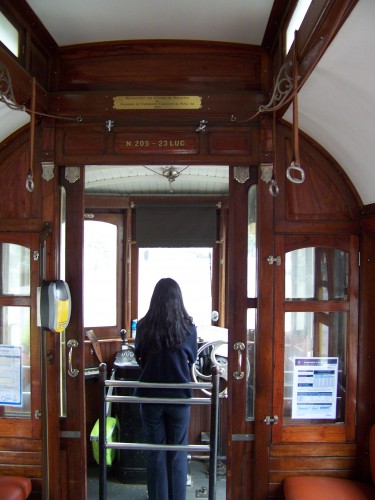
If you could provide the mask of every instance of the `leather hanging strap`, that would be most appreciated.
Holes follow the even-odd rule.
[[[297,32],[295,32],[294,48],[293,57],[293,87],[294,91],[293,104],[293,147],[294,161],[295,165],[300,165],[299,142],[299,135],[298,112],[298,93],[297,89],[298,85],[298,64],[297,41]]]
[[[89,330],[85,332],[85,333],[92,345],[94,351],[100,363],[103,363],[103,358],[100,346],[100,344],[93,330]]]

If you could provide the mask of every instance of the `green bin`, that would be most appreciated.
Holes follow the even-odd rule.
[[[117,418],[108,416],[106,418],[106,433],[107,443],[116,442],[118,435],[118,431],[119,427]],[[91,432],[90,436],[90,440],[92,443],[93,455],[95,460],[99,465],[99,418],[95,424]],[[108,466],[112,465],[113,462],[116,457],[116,450],[111,448],[106,448],[106,465]]]

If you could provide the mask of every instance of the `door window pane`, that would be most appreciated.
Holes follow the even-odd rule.
[[[256,331],[256,309],[248,309],[247,314],[247,353],[246,374],[246,420],[250,421],[254,420],[255,382],[255,355],[256,343],[255,345],[256,337],[255,333]]]
[[[348,300],[348,277],[349,273],[348,258],[348,253],[337,249],[308,247],[296,250],[286,253],[285,260],[285,296],[286,300],[304,300]]]
[[[21,378],[22,402],[21,406],[8,406],[4,407],[3,412],[4,416],[9,417],[19,416],[20,417],[30,417],[31,411],[30,365],[30,307],[0,306],[0,345],[20,346],[22,350],[21,370],[22,368]],[[12,387],[12,382],[9,378],[9,374],[0,367],[0,383],[3,389],[8,384]]]
[[[99,221],[86,220],[84,223],[84,326],[87,327],[111,326],[116,325],[116,316],[117,306],[116,302],[117,282],[117,226],[110,223]]]
[[[0,281],[0,295],[22,296],[26,296],[30,295],[30,249],[16,244],[6,243],[1,243],[0,248],[1,278]]]
[[[323,358],[332,357],[338,357],[338,385],[336,399],[336,419],[328,422],[343,422],[345,417],[346,371],[347,313],[343,311],[339,312],[285,312],[285,347],[284,370],[284,423],[291,419],[292,411],[294,358],[313,357]],[[304,423],[314,423],[313,419],[303,419]],[[320,418],[317,423],[323,423]]]
[[[257,275],[256,271],[257,267],[257,263],[256,259],[257,255],[256,250],[257,250],[256,231],[256,217],[257,209],[256,205],[257,199],[257,186],[254,185],[250,187],[248,194],[248,247],[247,270],[247,293],[248,297],[255,298],[257,295],[257,290],[256,286],[257,280]]]

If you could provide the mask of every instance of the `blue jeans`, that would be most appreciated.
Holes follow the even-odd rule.
[[[187,451],[170,451],[158,450],[156,451],[147,451],[147,483],[149,500],[186,500],[187,467]],[[140,412],[145,440],[145,442],[155,444],[188,444],[188,431],[190,416],[190,405],[154,404],[142,404],[140,408]]]

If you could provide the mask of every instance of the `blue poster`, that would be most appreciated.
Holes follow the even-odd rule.
[[[293,387],[292,418],[297,419],[336,419],[336,414],[337,392],[338,370],[338,357],[302,357],[294,359]]]
[[[0,406],[22,406],[22,347],[18,346],[0,345]]]

